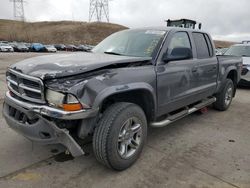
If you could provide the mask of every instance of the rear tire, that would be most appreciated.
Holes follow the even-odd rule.
[[[138,106],[134,104],[121,102],[114,104],[104,111],[103,116],[102,116],[94,133],[93,142],[93,149],[97,160],[106,166],[115,170],[121,171],[126,169],[130,167],[139,157],[141,153],[146,140],[147,134],[147,121],[144,113],[142,109]]]
[[[230,107],[233,97],[235,89],[235,87],[232,80],[230,79],[226,79],[223,89],[219,92],[221,93],[216,94],[216,98],[217,100],[214,104],[214,108],[220,111],[225,111]]]

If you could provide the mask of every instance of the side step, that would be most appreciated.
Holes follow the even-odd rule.
[[[174,122],[184,117],[201,109],[207,106],[208,106],[213,103],[216,102],[216,98],[214,97],[202,101],[194,106],[190,108],[187,107],[186,109],[173,115],[167,117],[166,119],[159,122],[152,122],[150,125],[153,127],[159,128],[162,127],[169,125],[169,124]]]

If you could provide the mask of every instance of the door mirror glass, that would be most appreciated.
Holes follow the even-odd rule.
[[[177,47],[172,50],[170,54],[166,53],[164,54],[163,59],[164,62],[174,61],[183,60],[191,59],[192,57],[192,50],[189,48],[181,47]]]

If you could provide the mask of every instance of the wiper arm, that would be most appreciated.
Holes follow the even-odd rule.
[[[107,52],[103,52],[106,54],[115,55],[121,55],[119,56],[123,55],[119,53],[106,51]]]

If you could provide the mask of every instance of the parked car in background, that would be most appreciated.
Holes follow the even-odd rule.
[[[63,44],[55,44],[54,47],[59,51],[65,51],[66,50],[66,46]]]
[[[0,41],[0,43],[8,44],[10,42],[6,41]]]
[[[96,46],[93,45],[86,45],[90,51]]]
[[[79,51],[83,51],[87,52],[92,50],[94,46],[88,45],[79,45],[78,47]]]
[[[49,52],[53,52],[53,53],[57,52],[57,49],[52,45],[45,45],[46,51]]]
[[[46,52],[46,49],[44,45],[40,43],[33,43],[31,46],[31,51],[36,52]]]
[[[23,43],[15,43],[14,45],[13,43],[13,48],[15,52],[29,52],[29,48]]]
[[[24,43],[24,44],[29,50],[30,52],[31,50],[31,45],[33,44],[29,43]]]
[[[67,45],[66,47],[66,51],[79,51],[78,47],[77,47],[74,45]]]
[[[8,44],[4,43],[0,43],[0,52],[14,52],[14,49],[12,48],[13,47]]]
[[[243,59],[243,63],[241,79],[239,83],[240,86],[245,86],[250,87],[250,43],[247,43],[245,42],[241,44],[237,44],[230,47],[224,54],[224,55],[235,56],[242,57]]]
[[[77,45],[78,51],[86,51],[84,52],[89,51],[88,47],[86,45],[79,45],[78,47]]]

